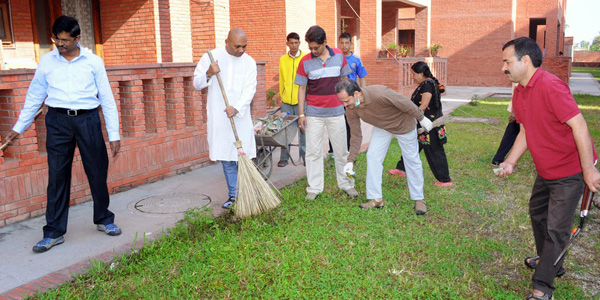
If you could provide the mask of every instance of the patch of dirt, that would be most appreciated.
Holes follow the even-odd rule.
[[[453,116],[449,116],[448,118],[448,122],[451,123],[483,123],[491,125],[497,125],[501,124],[505,121],[500,118],[480,117],[471,117]]]

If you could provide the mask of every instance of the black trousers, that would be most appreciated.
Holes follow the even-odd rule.
[[[93,223],[98,224],[109,224],[114,222],[114,214],[108,210],[109,202],[109,194],[107,184],[108,160],[107,150],[101,129],[99,114],[97,108],[77,116],[69,116],[50,107],[46,116],[47,138],[47,153],[49,172],[47,194],[46,224],[43,228],[44,238],[56,238],[65,234],[67,230],[68,213],[70,198],[71,176],[75,147],[79,148],[84,169],[87,176],[93,200]]]
[[[351,136],[350,127],[347,120],[346,116],[344,116],[345,118],[346,127],[347,135],[347,146],[349,152]],[[328,153],[333,153],[333,150],[331,142],[329,140],[329,149]]]
[[[554,289],[553,281],[564,260],[564,257],[556,266],[552,265],[567,245],[571,235],[572,224],[575,210],[583,193],[584,186],[583,175],[578,174],[555,180],[546,180],[538,175],[535,181],[529,203],[529,211],[536,247],[537,254],[540,258],[532,278],[533,288],[550,294]]]
[[[430,139],[430,145],[424,145],[419,142],[419,152],[424,150],[427,161],[432,172],[434,176],[438,181],[443,182],[452,182],[449,173],[449,169],[444,147],[438,136],[437,132],[435,128],[429,133]],[[402,156],[397,163],[396,168],[405,172],[405,168]]]
[[[498,149],[491,163],[500,163],[504,162],[506,156],[509,152],[513,145],[520,131],[520,125],[515,121],[513,122],[509,122],[506,128],[502,139]]]

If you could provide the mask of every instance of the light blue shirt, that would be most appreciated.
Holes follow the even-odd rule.
[[[21,134],[32,122],[39,108],[44,102],[50,107],[76,110],[83,109],[88,110],[101,106],[105,121],[107,133],[110,141],[120,140],[119,128],[118,111],[102,59],[79,45],[80,55],[69,62],[55,49],[43,56],[40,60],[33,79],[30,84],[26,97],[24,106],[15,125],[12,130]]]

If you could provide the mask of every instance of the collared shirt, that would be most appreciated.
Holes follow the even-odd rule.
[[[524,125],[526,135],[527,145],[539,175],[546,180],[554,180],[574,175],[582,171],[578,150],[574,138],[572,129],[566,122],[581,112],[578,107],[567,84],[554,75],[538,68],[525,87],[519,85],[514,89],[513,108],[517,122]],[[598,158],[594,150],[594,159]]]
[[[102,59],[79,45],[80,55],[69,62],[55,49],[43,56],[40,60],[33,79],[30,84],[26,97],[24,106],[13,129],[15,132],[22,133],[32,122],[38,109],[44,102],[50,107],[76,110],[83,109],[88,110],[101,106],[110,142],[120,140],[118,115],[118,111]]]
[[[346,60],[352,71],[351,73],[347,75],[348,78],[357,81],[358,78],[363,78],[367,76],[367,72],[362,63],[361,59],[352,53],[348,56],[345,56]]]
[[[406,134],[416,129],[417,121],[424,120],[424,114],[411,100],[386,86],[380,85],[371,85],[361,88],[363,95],[363,99],[360,104],[352,109],[346,109],[346,115],[348,123],[350,127],[351,137],[349,153],[347,160],[350,162],[354,161],[359,152],[362,140],[362,136],[360,120],[387,131],[393,134]]]
[[[330,57],[325,61],[311,53],[306,55],[301,59],[295,79],[295,84],[307,87],[306,100],[306,109],[304,112],[306,116],[317,117],[324,117],[339,116],[344,114],[344,107],[335,92],[335,87],[341,76],[346,76],[351,72],[350,68],[341,50],[327,46],[325,50],[329,51]]]

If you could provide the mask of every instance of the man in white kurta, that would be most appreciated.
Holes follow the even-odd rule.
[[[256,157],[256,147],[250,108],[251,102],[256,91],[257,77],[256,62],[246,52],[247,39],[241,28],[231,29],[227,38],[225,47],[215,49],[211,52],[216,62],[211,64],[208,54],[203,55],[194,72],[194,88],[201,89],[208,87],[207,108],[207,136],[209,147],[209,156],[212,161],[221,161],[228,187],[228,199],[222,207],[228,208],[235,202],[238,168],[237,170],[238,152],[234,144],[235,139],[229,117],[233,118],[239,138],[242,142],[243,149],[247,157],[252,158]],[[219,73],[230,105],[226,107],[217,78],[216,73]]]

